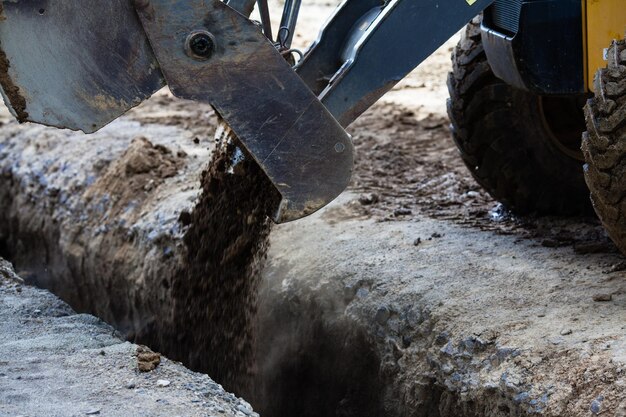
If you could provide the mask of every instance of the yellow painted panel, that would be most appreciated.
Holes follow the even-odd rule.
[[[585,24],[586,26],[586,64],[587,84],[590,90],[593,91],[593,79],[597,70],[606,66],[604,59],[604,49],[608,47],[613,39],[622,39],[626,33],[626,0],[583,0],[583,10],[586,14]]]

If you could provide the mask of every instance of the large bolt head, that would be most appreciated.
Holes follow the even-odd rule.
[[[198,60],[206,60],[210,58],[215,49],[215,41],[213,35],[206,31],[195,31],[190,33],[186,40],[185,50],[188,56]]]

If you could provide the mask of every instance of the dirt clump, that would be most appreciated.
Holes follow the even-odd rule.
[[[15,85],[8,72],[10,67],[10,64],[5,52],[0,48],[0,83],[17,117],[18,121],[24,122],[28,119],[29,115],[26,109],[26,99],[21,95],[19,87]]]
[[[10,63],[6,54],[0,44],[0,84],[14,111],[19,122],[24,122],[28,119],[29,115],[26,109],[26,100],[22,95],[18,86],[14,82],[9,73]],[[3,17],[3,7],[0,3],[0,17]]]
[[[136,351],[137,355],[137,366],[139,371],[144,372],[149,372],[154,370],[161,362],[161,357],[160,353],[153,352],[152,350],[145,346],[138,346]]]
[[[86,194],[86,200],[99,207],[98,199],[107,204],[108,208],[106,214],[107,218],[114,218],[128,211],[129,204],[145,200],[151,191],[156,188],[166,179],[175,176],[183,164],[185,154],[181,150],[174,155],[171,150],[161,145],[155,145],[145,137],[138,137],[133,140],[128,148],[119,159],[112,163],[102,160],[100,169],[107,169],[104,173],[90,188]]]

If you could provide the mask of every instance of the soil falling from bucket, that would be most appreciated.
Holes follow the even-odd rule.
[[[266,256],[271,225],[268,215],[279,201],[279,195],[257,164],[250,158],[240,158],[242,152],[231,139],[224,141],[225,134],[201,180],[203,191],[200,202],[184,222],[190,222],[190,227],[184,239],[187,255],[183,269],[171,286],[174,304],[172,321],[179,324],[177,339],[180,352],[190,367],[207,373],[228,389],[242,395],[249,392],[254,360],[254,337],[253,320],[256,312],[257,294],[262,264]]]

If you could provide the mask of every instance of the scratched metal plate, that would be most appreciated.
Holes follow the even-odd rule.
[[[170,88],[176,96],[211,103],[226,121],[284,198],[274,219],[278,222],[289,221],[308,215],[329,203],[347,187],[351,176],[354,150],[349,136],[254,24],[218,0],[152,0],[137,9],[143,25],[156,53]],[[206,30],[214,36],[215,49],[211,59],[199,61],[186,56],[184,45],[189,34],[199,30]]]
[[[0,17],[0,77],[5,101],[20,120],[83,131],[89,133],[97,130],[147,98],[165,84],[155,58],[130,0],[5,0],[0,2],[2,13]]]

